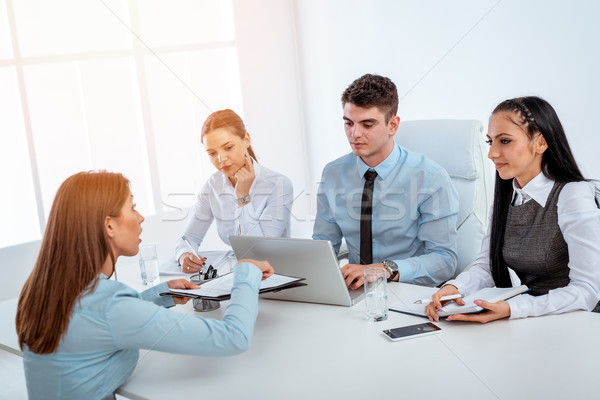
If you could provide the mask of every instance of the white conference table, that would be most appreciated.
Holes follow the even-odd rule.
[[[581,312],[511,321],[503,320],[484,325],[442,321],[437,324],[443,329],[438,335],[391,343],[380,333],[383,329],[425,322],[423,318],[391,312],[387,321],[375,323],[366,321],[362,302],[352,308],[261,299],[254,337],[249,351],[237,356],[217,358],[189,356],[142,350],[137,368],[117,393],[133,399],[155,399],[197,397],[212,399],[278,399],[339,398],[362,399],[388,395],[404,399],[509,399],[532,398],[557,399],[591,399],[600,397],[600,381],[597,377],[600,352],[597,339],[600,332],[600,314]],[[139,290],[143,289],[136,264],[118,267],[119,279]],[[418,286],[394,283],[389,285],[391,301],[420,294]],[[194,312],[191,301],[173,310],[192,315],[222,318],[228,302],[223,302],[220,309],[207,313]],[[2,347],[17,354],[13,312],[12,339],[6,329],[0,330]],[[3,321],[16,307],[16,299],[0,302],[0,311]]]
[[[511,321],[503,320],[484,325],[442,321],[437,324],[443,329],[439,334],[400,342],[391,342],[380,333],[384,329],[426,322],[424,318],[391,312],[387,321],[375,323],[364,319],[364,302],[352,307],[344,307],[261,299],[253,340],[249,351],[238,356],[217,358],[189,356],[141,350],[139,364],[129,379],[118,392],[133,399],[158,399],[176,397],[192,397],[238,399],[279,399],[338,398],[363,399],[383,395],[406,399],[426,399],[436,397],[445,399],[596,398],[600,395],[600,380],[596,378],[600,351],[597,338],[600,331],[600,314],[581,312]],[[394,283],[389,285],[391,302],[419,295],[419,286]],[[191,301],[173,309],[188,314],[216,318],[222,318],[228,303],[223,301],[220,309],[207,313],[194,312]],[[139,290],[143,289],[136,266],[119,270],[120,280],[130,283]]]

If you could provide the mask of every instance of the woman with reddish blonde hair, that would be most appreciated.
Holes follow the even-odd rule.
[[[259,165],[251,145],[251,139],[241,118],[232,110],[226,109],[211,113],[204,123],[201,132],[201,140],[211,162],[217,170],[202,187],[197,197],[193,215],[182,236],[187,238],[196,251],[199,247],[213,220],[215,220],[220,238],[229,245],[228,235],[243,235],[277,237],[290,237],[290,218],[293,199],[293,190],[291,181],[283,175]],[[195,273],[203,267],[205,257],[198,258],[190,252],[185,242],[181,238],[176,245],[175,257],[184,273]]]
[[[260,281],[274,272],[267,262],[242,260],[235,268],[231,301],[222,321],[184,315],[165,308],[187,302],[184,298],[161,297],[159,293],[174,289],[198,288],[184,279],[171,280],[139,293],[122,283],[108,279],[115,273],[115,264],[119,256],[134,256],[138,251],[143,218],[135,209],[128,180],[120,174],[104,172],[82,172],[69,177],[57,190],[37,261],[21,292],[17,309],[16,326],[23,357],[29,399],[52,399],[113,398],[114,391],[129,377],[136,365],[140,348],[179,353],[214,356],[236,354],[247,349],[251,340],[257,312],[257,297]]]

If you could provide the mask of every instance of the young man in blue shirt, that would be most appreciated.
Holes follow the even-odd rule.
[[[376,75],[367,74],[354,81],[343,93],[342,100],[345,131],[352,152],[331,162],[324,168],[317,198],[317,214],[312,238],[330,240],[337,254],[344,237],[349,251],[349,263],[341,269],[347,285],[354,290],[363,284],[363,271],[370,267],[386,267],[388,280],[435,286],[453,277],[456,267],[456,227],[458,207],[458,197],[446,171],[436,163],[424,156],[401,147],[393,141],[401,119],[397,116],[398,98],[396,87],[390,79]]]

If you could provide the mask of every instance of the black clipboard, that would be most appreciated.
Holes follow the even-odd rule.
[[[225,300],[229,300],[231,297],[231,293],[225,295],[217,296],[200,295],[184,292],[180,292],[177,290],[169,290],[171,291],[159,293],[162,296],[170,296],[187,297],[201,299],[220,301]],[[303,286],[307,286],[308,284],[304,282],[305,278],[292,277],[285,275],[281,275],[289,278],[293,278],[294,280],[283,284],[262,289],[259,290],[259,294],[275,292],[291,288]],[[202,282],[200,285],[203,283],[220,279],[230,274],[226,274],[219,277]]]

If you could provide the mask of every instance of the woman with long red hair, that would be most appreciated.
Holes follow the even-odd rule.
[[[138,251],[143,217],[136,211],[128,180],[120,174],[104,172],[82,172],[69,177],[59,188],[55,197],[37,261],[21,292],[17,309],[16,326],[20,345],[24,353],[23,358],[29,399],[51,399],[113,398],[113,393],[132,373],[137,363],[140,348],[179,353],[214,356],[236,354],[247,349],[251,340],[257,312],[257,297],[260,281],[274,272],[267,262],[243,260],[236,266],[231,301],[221,321],[185,315],[165,308],[188,301],[183,298],[160,297],[159,293],[174,289],[198,288],[184,279],[171,280],[139,293],[123,283],[109,279],[115,271],[115,264],[119,256],[134,256]]]

